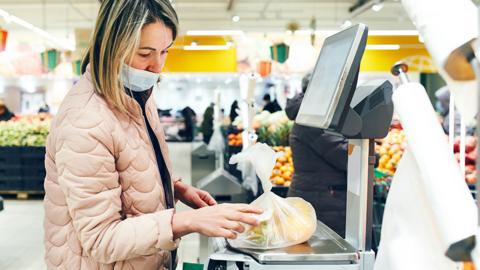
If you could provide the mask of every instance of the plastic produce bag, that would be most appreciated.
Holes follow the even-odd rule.
[[[292,197],[284,199],[271,192],[272,185],[269,179],[275,165],[276,159],[283,153],[277,153],[267,145],[262,143],[257,143],[246,150],[238,154],[231,157],[230,164],[241,163],[250,163],[254,168],[257,175],[260,179],[265,193],[250,204],[264,208],[264,213],[257,216],[261,224],[255,227],[247,226],[245,232],[239,234],[237,238],[233,240],[229,240],[230,245],[236,248],[267,249],[281,248],[298,244],[305,242],[312,236],[316,229],[316,214],[314,209],[311,204],[300,198]]]
[[[208,150],[213,151],[220,153],[222,153],[225,147],[225,143],[220,127],[215,127],[213,134],[207,147]]]

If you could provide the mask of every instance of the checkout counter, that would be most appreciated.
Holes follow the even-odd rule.
[[[392,85],[387,81],[357,87],[357,83],[360,64],[366,45],[368,29],[365,25],[359,24],[344,30],[326,39],[318,59],[295,123],[322,129],[345,136],[354,147],[348,158],[346,236],[344,240],[319,220],[316,232],[308,242],[286,248],[266,250],[238,249],[232,248],[224,238],[211,238],[213,249],[205,265],[205,270],[248,269],[252,270],[269,269],[301,269],[373,269],[375,255],[371,248],[372,224],[373,168],[375,162],[374,149],[374,139],[386,136],[388,132],[393,113],[392,94]]]

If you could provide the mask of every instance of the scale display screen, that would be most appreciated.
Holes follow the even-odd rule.
[[[325,41],[319,56],[309,84],[301,105],[298,116],[296,120],[297,123],[326,129],[330,126],[331,122],[336,110],[340,99],[344,91],[352,91],[346,88],[353,83],[346,80],[356,76],[347,76],[352,72],[358,72],[358,69],[353,70],[353,64],[359,49],[363,35],[366,30],[366,26],[360,24],[351,27],[327,38]],[[337,108],[344,111],[345,108]],[[363,49],[359,52],[363,54]]]

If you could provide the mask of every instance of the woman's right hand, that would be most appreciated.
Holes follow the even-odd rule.
[[[258,222],[252,214],[261,214],[264,210],[247,204],[220,204],[218,205],[204,207],[199,209],[182,212],[174,214],[172,223],[174,240],[190,233],[196,232],[209,237],[222,237],[235,240],[237,233],[242,233],[245,229],[243,224],[254,226],[258,225]]]

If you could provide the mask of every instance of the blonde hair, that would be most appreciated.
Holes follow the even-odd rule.
[[[134,51],[139,45],[141,31],[142,27],[150,23],[161,22],[172,30],[174,40],[178,32],[178,16],[168,0],[102,0],[92,39],[88,50],[82,62],[82,74],[86,71],[87,65],[90,64],[90,71],[92,75],[92,79],[96,93],[103,97],[121,111],[126,112],[125,96],[122,84],[120,80],[120,73],[122,65],[128,57],[133,55]]]

